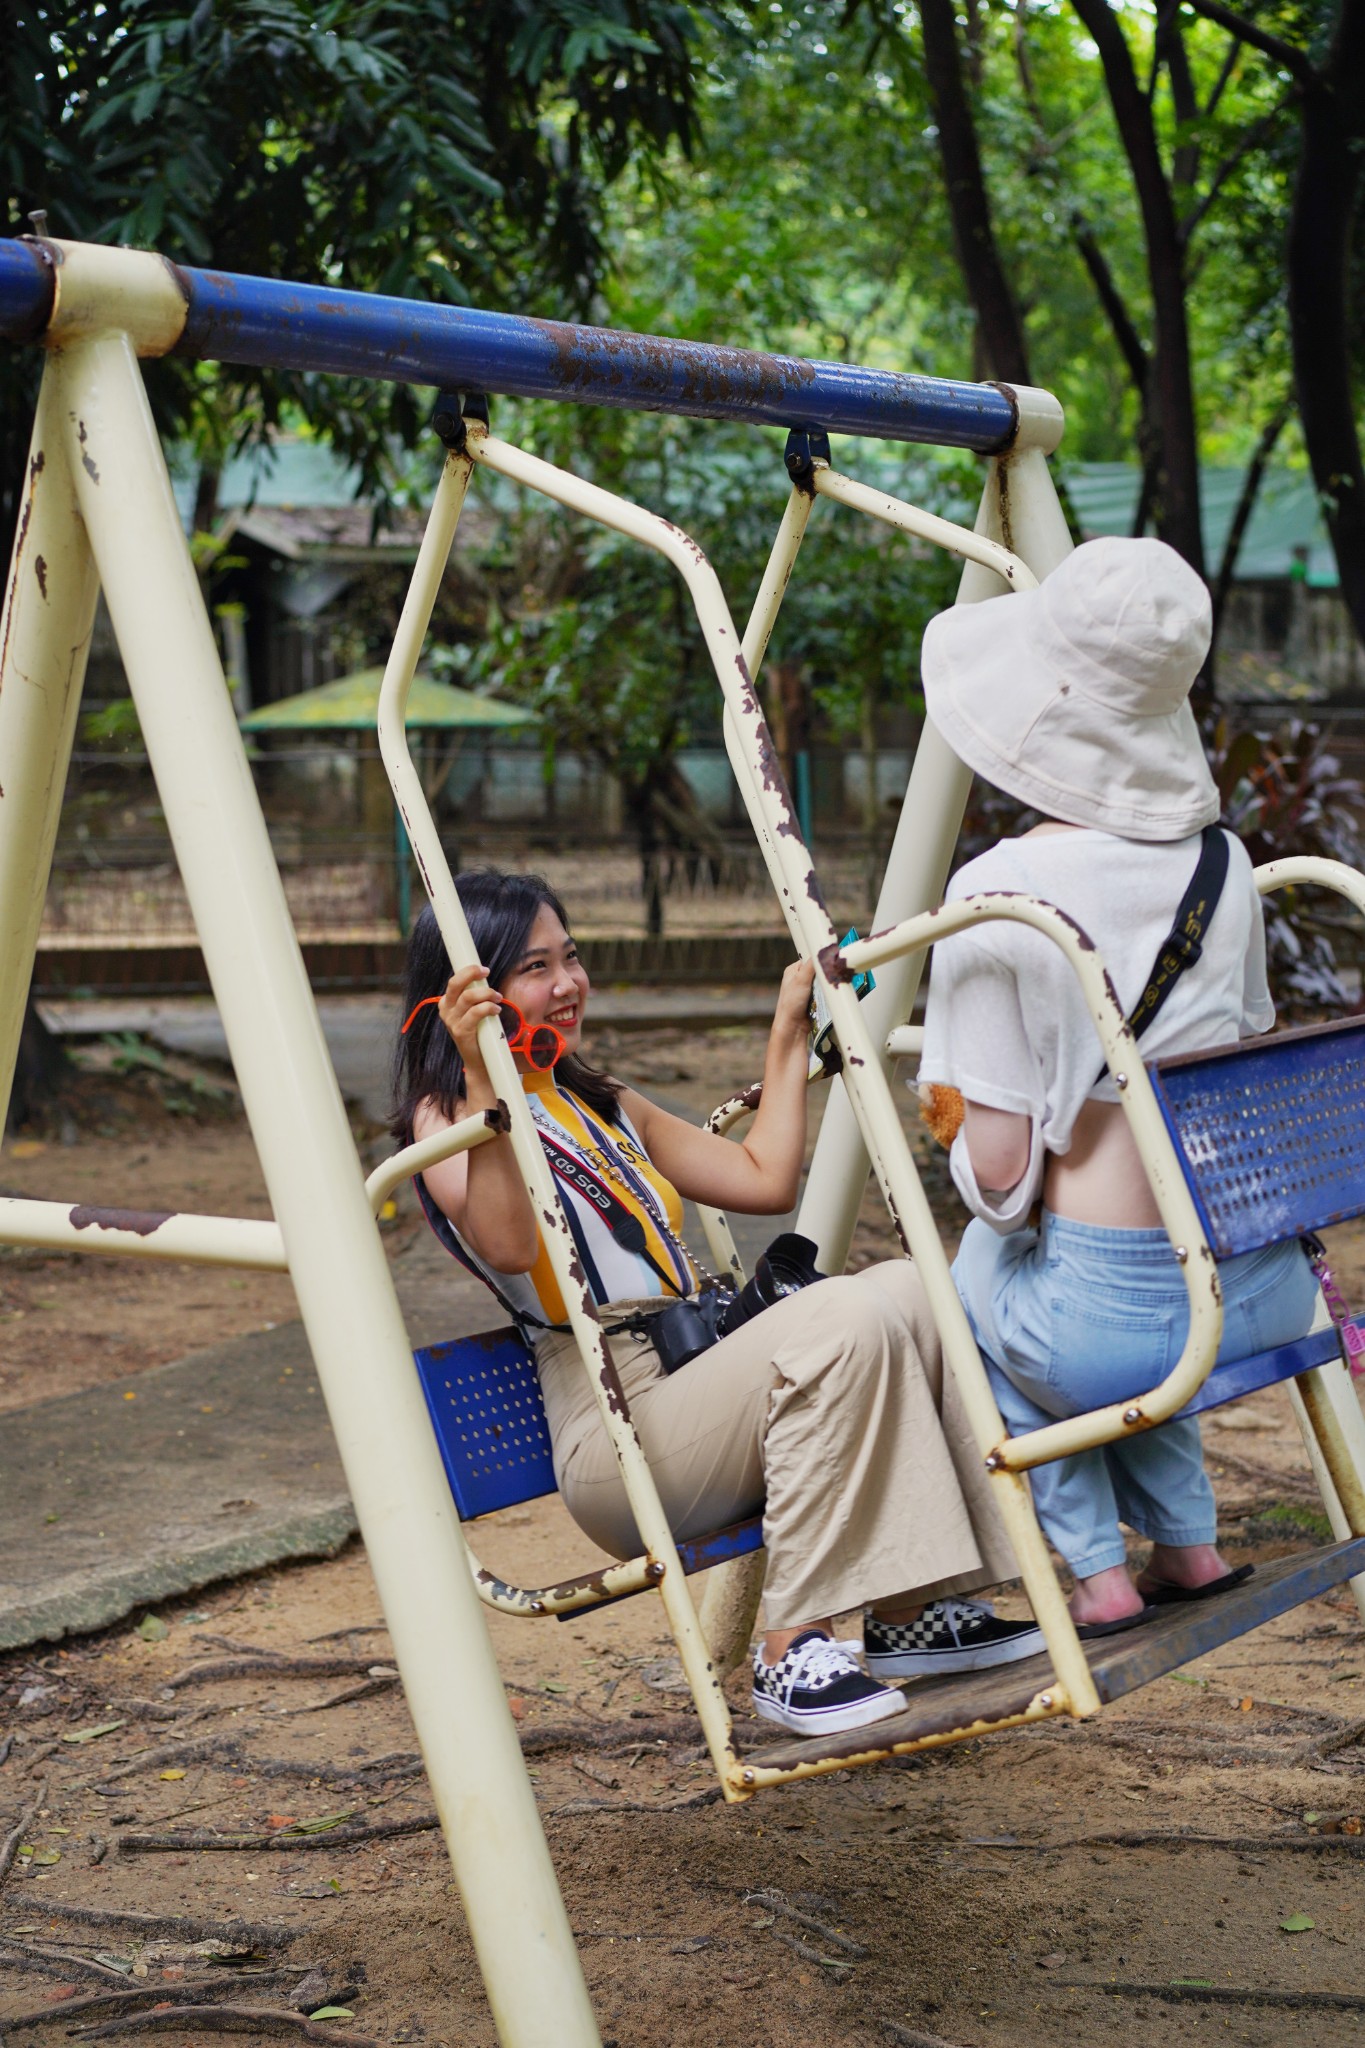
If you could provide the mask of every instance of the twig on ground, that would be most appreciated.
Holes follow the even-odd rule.
[[[119,1836],[120,1853],[127,1855],[164,1851],[207,1850],[250,1851],[326,1849],[437,1829],[440,1821],[435,1813],[429,1811],[412,1817],[373,1825],[341,1825],[318,1832],[301,1832],[294,1826],[285,1826],[264,1834],[222,1835],[204,1829]]]
[[[289,2008],[216,2005],[204,2005],[134,2013],[97,2026],[71,2030],[77,2038],[98,2039],[129,2031],[168,2027],[182,2028],[191,2021],[204,2032],[242,2032],[267,2033],[275,2029],[299,2034],[307,2040],[330,2044],[332,2048],[377,2048],[368,2038],[337,2032],[334,2027],[317,2025]]]
[[[585,1759],[577,1758],[572,1760],[572,1767],[591,1781],[609,1791],[620,1790],[620,1779],[601,1770]]]
[[[702,1807],[715,1803],[722,1797],[719,1787],[711,1786],[698,1793],[674,1801],[661,1803],[587,1799],[570,1801],[550,1810],[547,1817],[552,1818],[597,1812],[654,1814],[675,1812]]]
[[[279,1950],[290,1946],[307,1930],[280,1924],[253,1923],[238,1919],[214,1920],[178,1915],[160,1915],[76,1906],[44,1896],[41,1915],[46,1919],[60,1918],[84,1925],[115,1928],[145,1938],[157,1937],[193,1941],[215,1941],[242,1953],[259,1950]]]
[[[773,1926],[766,1930],[772,1938],[787,1947],[801,1959],[823,1966],[840,1979],[851,1970],[852,1966],[848,1959],[828,1956],[783,1928]]]
[[[387,1624],[381,1620],[371,1624],[359,1624],[335,1630],[307,1640],[310,1646],[342,1639],[351,1636],[372,1633],[387,1633]]]
[[[213,1703],[189,1710],[175,1704],[130,1698],[126,1699],[110,1699],[109,1707],[126,1718],[151,1720],[175,1724],[182,1728],[186,1728],[204,1719],[227,1710],[221,1704]]]
[[[1365,2011],[1365,1996],[1342,1993],[1171,1983],[1151,1983],[1053,1978],[1053,1983],[1060,1987],[1097,1991],[1109,1996],[1147,1996],[1171,2002],[1255,2005],[1294,2009],[1316,2009]]]
[[[1294,1760],[1305,1762],[1321,1760],[1355,1744],[1365,1737],[1365,1720],[1358,1720],[1323,1736],[1311,1738],[1301,1746]]]
[[[0,1886],[4,1882],[27,1831],[46,1803],[49,1781],[45,1779],[35,1799],[21,1814],[16,1825],[0,1844]]]
[[[104,1965],[97,1965],[83,1958],[69,1957],[61,1952],[38,1949],[9,1936],[0,1936],[0,1962],[8,1969],[58,1977],[68,1980],[74,1975],[97,1978],[100,1982],[125,1982],[124,1974]],[[3,2024],[0,2024],[0,2039],[3,2039]]]
[[[326,1699],[285,1711],[285,1717],[311,1714],[366,1699],[391,1689],[401,1683],[397,1671],[384,1671],[372,1666],[370,1677],[362,1684]]]
[[[134,1987],[114,1989],[76,1997],[7,2018],[0,2024],[5,2034],[112,2007],[128,2009],[140,2003],[185,2003],[224,1989],[239,1992],[245,1979],[236,1971],[229,1975],[176,1982],[159,1981]],[[252,1975],[249,1981],[255,1988],[272,1988],[290,1979],[292,1971],[270,1971]]]
[[[15,1736],[11,1734],[0,1740],[0,1767],[6,1763],[15,1745]]]
[[[1334,1836],[1209,1836],[1170,1831],[1100,1833],[1048,1842],[999,1841],[958,1843],[961,1848],[981,1847],[1006,1853],[1015,1852],[1050,1854],[1081,1848],[1098,1847],[1198,1849],[1215,1849],[1258,1854],[1270,1851],[1311,1852],[1338,1851],[1347,1856],[1365,1856],[1365,1837]]]
[[[783,1893],[773,1890],[758,1890],[744,1893],[742,1902],[747,1905],[758,1905],[787,1918],[817,1934],[830,1943],[856,1959],[866,1959],[870,1953],[866,1947],[807,1913],[799,1910],[790,1904]]]
[[[146,1749],[111,1766],[93,1790],[101,1792],[111,1785],[144,1769],[204,1761],[220,1756],[236,1761],[241,1759],[241,1750],[237,1744],[226,1738],[208,1738],[192,1742],[177,1741]]]
[[[570,1723],[527,1728],[519,1731],[523,1753],[528,1756],[542,1754],[555,1749],[582,1749],[625,1750],[641,1744],[648,1746],[661,1742],[696,1742],[698,1725],[694,1718],[680,1717],[648,1719],[631,1724],[620,1722],[612,1724]]]
[[[262,1676],[338,1677],[368,1675],[373,1661],[367,1658],[295,1657],[262,1652],[247,1656],[210,1659],[188,1667],[165,1681],[166,1689],[177,1690],[213,1679]]]
[[[893,2019],[884,2017],[878,2023],[885,2034],[902,2048],[958,2048],[958,2044],[950,2043],[938,2035],[909,2027]]]

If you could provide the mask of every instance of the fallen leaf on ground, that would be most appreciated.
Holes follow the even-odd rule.
[[[1315,1926],[1315,1922],[1312,1917],[1304,1913],[1296,1913],[1279,1922],[1280,1930],[1289,1933],[1295,1933],[1313,1930]]]
[[[83,1744],[97,1739],[126,1725],[126,1719],[116,1719],[102,1724],[98,1724],[62,1734],[61,1741],[70,1744]]]
[[[183,1780],[187,1774],[184,1768],[171,1768],[159,1772],[160,1780],[171,1782]]]
[[[168,1624],[158,1616],[148,1614],[139,1625],[136,1632],[144,1641],[153,1642],[164,1640],[170,1633]]]

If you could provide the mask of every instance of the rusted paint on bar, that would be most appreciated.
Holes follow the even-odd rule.
[[[150,1237],[178,1212],[144,1212],[136,1210],[88,1205],[79,1205],[69,1210],[69,1220],[74,1230],[81,1231],[90,1228],[124,1231],[143,1238]]]

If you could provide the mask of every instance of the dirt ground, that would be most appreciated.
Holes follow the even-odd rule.
[[[1365,2012],[1365,1647],[1354,1599],[1339,1591],[1077,1725],[1050,1724],[767,1795],[740,1808],[717,1803],[658,1604],[646,1597],[571,1623],[488,1620],[605,2039],[633,2048],[870,2048],[888,2042],[1041,2048],[1063,2034],[1080,2043],[1358,2041]],[[17,1830],[17,1856],[0,1883],[0,2040],[39,2047],[120,2021],[195,2045],[228,2022],[176,2015],[201,1980],[212,2003],[338,2014],[314,2023],[321,2038],[491,2048],[494,2038],[362,1549],[330,1562],[271,1571],[158,1609],[102,1636],[0,1658],[0,1856]],[[288,1282],[269,1277],[0,1252],[0,1408],[12,1408],[147,1367],[295,1314]],[[247,1133],[220,1076],[139,1066],[114,1074],[106,1048],[62,1120],[0,1150],[0,1192],[261,1215],[265,1202]],[[1326,1535],[1285,1396],[1274,1390],[1211,1419],[1205,1433],[1229,1554],[1236,1564],[1303,1548]],[[760,1036],[726,1031],[706,1045],[662,1033],[598,1051],[670,1099],[705,1107],[758,1069]],[[568,1574],[594,1557],[553,1499],[486,1518],[471,1531],[478,1553],[523,1584]],[[1364,1291],[1365,1237],[1355,1230],[1333,1247],[1348,1296]],[[426,1255],[403,1204],[387,1236],[396,1263]],[[869,1206],[856,1251],[861,1262],[891,1249],[885,1226]],[[731,1682],[741,1742],[759,1742],[740,1674]]]

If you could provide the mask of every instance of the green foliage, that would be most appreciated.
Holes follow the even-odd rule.
[[[431,300],[476,301],[567,315],[584,312],[603,272],[602,193],[632,155],[692,145],[691,8],[675,0],[511,0],[497,9],[468,0],[117,0],[96,8],[77,0],[17,0],[0,24],[0,171],[5,234],[25,233],[30,209],[50,207],[50,232],[74,238],[154,246],[174,261]],[[409,387],[166,362],[149,365],[149,383],[163,430],[195,441],[211,464],[295,407],[360,466],[367,489],[387,487],[392,444],[410,445],[421,429],[424,406]],[[0,491],[15,491],[39,363],[34,351],[0,356]]]
[[[1289,853],[1338,861],[1357,869],[1361,863],[1359,816],[1365,794],[1358,780],[1343,773],[1339,760],[1327,749],[1321,728],[1292,717],[1270,730],[1240,729],[1221,717],[1206,737],[1211,765],[1222,800],[1224,822],[1239,834],[1257,866]],[[1344,946],[1357,968],[1365,962],[1356,915],[1334,894],[1297,887],[1278,891],[1265,900],[1271,986],[1281,1007],[1297,1017],[1350,1007],[1352,999],[1342,979],[1337,954]]]

